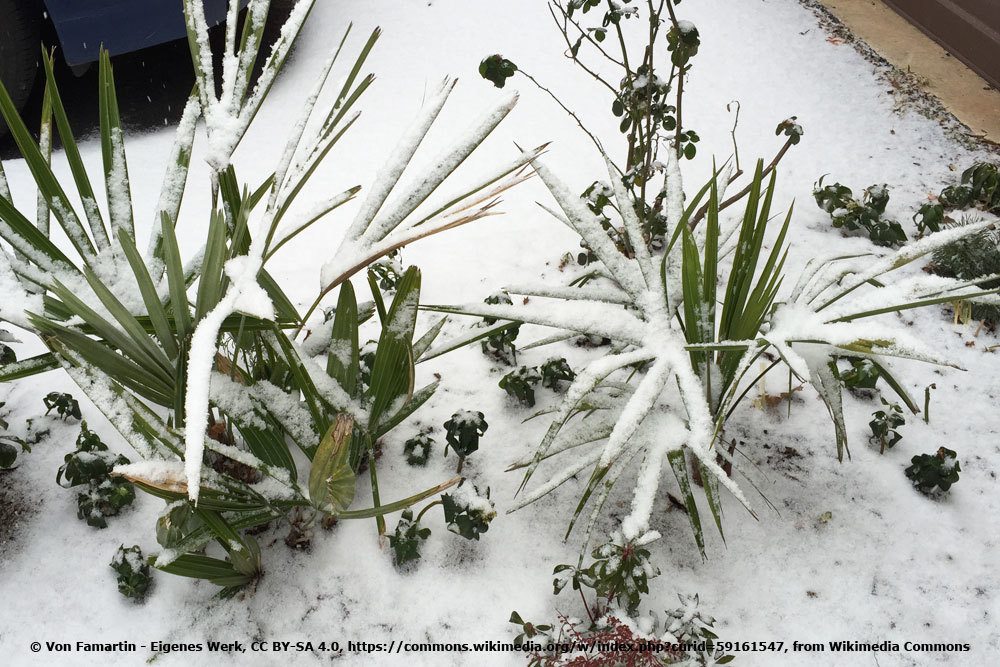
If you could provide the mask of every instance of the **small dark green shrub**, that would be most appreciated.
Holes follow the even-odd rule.
[[[889,192],[886,185],[872,185],[864,191],[861,202],[855,199],[850,188],[839,183],[825,186],[821,177],[815,186],[813,194],[818,206],[831,215],[833,227],[852,231],[865,231],[873,243],[880,246],[892,247],[906,242],[906,235],[899,223],[883,217],[889,200]]]
[[[446,444],[444,452],[446,456],[450,447],[459,457],[457,472],[461,472],[465,458],[479,449],[479,440],[488,428],[483,412],[460,410],[452,415],[450,419],[444,423],[446,434]]]
[[[121,544],[109,566],[116,572],[118,590],[124,596],[138,602],[143,601],[148,593],[152,582],[150,566],[145,560],[139,546],[135,545],[127,549]]]
[[[940,231],[946,221],[945,213],[950,210],[970,208],[974,207],[995,214],[1000,214],[1000,164],[995,163],[977,162],[963,172],[959,184],[945,187],[941,192],[936,201],[923,204],[913,218],[921,234]]]
[[[130,463],[126,457],[112,453],[94,432],[89,431],[84,421],[77,442],[77,449],[64,457],[64,462],[57,474],[57,483],[66,488],[82,486],[87,487],[78,493],[78,518],[97,528],[107,528],[107,517],[116,515],[125,507],[131,504],[136,497],[132,484],[121,478],[109,475],[115,466]]]
[[[43,402],[46,408],[46,415],[54,409],[61,419],[65,420],[71,417],[80,420],[82,417],[78,402],[69,393],[51,392],[44,397]]]
[[[543,387],[551,389],[554,391],[562,391],[564,388],[564,383],[570,383],[575,379],[576,374],[569,365],[565,358],[557,357],[552,357],[540,366],[541,382]]]
[[[890,404],[883,398],[881,402],[885,408],[874,412],[873,418],[869,423],[872,433],[869,440],[872,444],[879,444],[880,452],[884,454],[885,449],[893,447],[903,438],[897,429],[906,424],[902,409],[897,403]]]
[[[479,490],[473,485],[464,482],[452,493],[442,494],[441,498],[444,515],[448,530],[470,540],[479,540],[481,534],[487,532],[490,523],[496,516],[493,502],[489,499],[490,493],[488,487],[484,496],[479,494]]]
[[[409,563],[420,559],[421,555],[420,550],[421,544],[431,535],[431,529],[420,527],[419,520],[414,520],[412,510],[408,509],[402,512],[401,517],[393,535],[388,538],[393,554],[393,561],[397,567],[401,567]]]
[[[869,359],[858,357],[849,357],[845,359],[850,363],[850,367],[847,371],[838,370],[839,377],[845,388],[856,393],[871,392],[875,390],[877,382],[881,377],[881,373],[877,365]]]
[[[393,552],[393,561],[398,568],[421,559],[421,544],[428,539],[432,531],[421,524],[422,517],[434,507],[440,505],[443,510],[446,526],[449,531],[469,540],[479,540],[481,534],[487,531],[490,523],[496,515],[493,504],[489,499],[489,488],[484,496],[480,495],[477,488],[463,480],[453,493],[442,494],[440,498],[427,505],[414,517],[411,509],[403,512],[393,535],[389,536],[390,545]]]
[[[0,470],[9,469],[13,468],[18,456],[19,452],[31,452],[30,444],[26,440],[6,432],[9,427],[8,422],[0,416]],[[0,402],[0,410],[5,406],[5,402]]]
[[[553,583],[554,594],[558,594],[570,582],[573,589],[592,588],[597,596],[608,603],[615,602],[631,614],[636,613],[643,594],[648,593],[648,580],[658,575],[660,571],[649,563],[650,553],[645,546],[648,542],[642,538],[627,541],[620,533],[615,533],[608,542],[595,548],[591,555],[594,560],[586,569],[566,564],[557,565],[553,572],[555,576]]]
[[[514,398],[523,405],[531,407],[535,405],[535,392],[534,387],[543,379],[537,368],[522,366],[502,377],[498,386],[503,389],[510,396]]]
[[[907,477],[919,491],[925,494],[931,494],[936,488],[943,492],[947,492],[951,486],[959,481],[960,465],[955,451],[942,447],[934,454],[923,454],[915,456],[911,459],[911,465],[906,468],[904,472]]]
[[[520,323],[514,322],[492,333],[480,342],[481,351],[487,356],[506,365],[515,365],[517,357],[515,341],[519,333]],[[512,301],[509,295],[503,291],[499,291],[484,299],[484,303],[495,305],[499,304],[512,305]],[[496,318],[484,317],[480,326],[492,327],[499,322]]]
[[[429,430],[425,429],[404,443],[404,453],[407,463],[414,466],[424,466],[428,461],[435,441],[429,436]]]

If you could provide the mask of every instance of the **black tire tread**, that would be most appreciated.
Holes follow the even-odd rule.
[[[37,76],[40,57],[40,36],[43,16],[39,5],[30,0],[0,0],[0,77],[17,108],[21,109],[31,93]],[[6,124],[0,117],[0,136],[6,133]]]

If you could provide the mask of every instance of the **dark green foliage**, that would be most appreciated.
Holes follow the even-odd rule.
[[[942,447],[934,454],[923,454],[915,456],[911,459],[911,464],[904,472],[918,490],[925,494],[931,494],[936,488],[943,492],[947,492],[951,486],[959,481],[960,465],[955,451]]]
[[[69,393],[51,392],[44,397],[43,402],[46,408],[46,414],[55,409],[58,415],[64,420],[71,417],[80,420],[82,417],[78,402]]]
[[[144,600],[148,592],[152,582],[151,570],[149,565],[145,560],[139,546],[135,545],[127,549],[121,544],[109,566],[116,572],[118,590],[122,595],[139,603]]]
[[[32,451],[30,445],[23,439],[6,432],[9,427],[8,422],[0,416],[0,470],[9,469],[13,467],[20,451],[28,452]],[[5,402],[0,402],[0,410],[5,406]]]
[[[483,353],[494,360],[499,361],[507,365],[514,365],[516,361],[516,347],[514,343],[519,333],[520,323],[513,322],[506,327],[491,334],[481,341],[480,346]],[[499,291],[484,299],[484,303],[492,305],[512,305],[512,301],[507,293],[503,291]],[[497,324],[498,319],[484,316],[481,326],[492,326]]]
[[[667,34],[668,50],[671,54],[671,62],[676,66],[682,68],[696,55],[700,46],[700,36],[697,28],[692,23],[681,23],[681,30],[676,27],[671,27]]]
[[[508,365],[514,365],[516,362],[516,346],[514,342],[519,334],[520,325],[517,323],[513,323],[509,326],[491,334],[480,343],[481,351],[490,358]]]
[[[15,351],[5,343],[12,342],[18,342],[6,329],[0,329],[0,365],[4,365],[14,363],[18,360]]]
[[[446,431],[446,439],[445,456],[450,448],[463,459],[478,450],[480,438],[488,428],[483,412],[462,410],[453,414],[451,418],[443,424]]]
[[[963,172],[961,179],[962,185],[969,189],[970,204],[980,207],[984,210],[996,214],[1000,214],[1000,163],[977,162]]]
[[[517,611],[512,611],[509,622],[519,627],[522,631],[514,638],[514,646],[522,646],[527,640],[531,640],[539,636],[547,638],[551,638],[552,625],[544,624],[535,624],[523,620],[523,619]]]
[[[383,290],[394,290],[402,276],[403,270],[398,260],[391,256],[380,259],[371,265],[368,270],[371,278],[377,281],[378,286]]]
[[[481,534],[487,532],[490,522],[495,518],[496,514],[493,503],[489,499],[490,491],[487,487],[485,496],[481,495],[476,487],[463,482],[454,493],[444,493],[441,497],[444,515],[448,530],[470,540],[479,540]]]
[[[9,469],[13,467],[19,453],[17,447],[6,441],[6,435],[0,437],[0,469]]]
[[[873,243],[880,246],[891,247],[905,243],[907,238],[899,223],[883,217],[889,198],[887,185],[872,185],[864,191],[861,202],[854,198],[851,189],[839,183],[823,186],[823,178],[819,179],[814,189],[814,197],[819,207],[831,215],[833,227],[852,231],[866,231]]]
[[[57,475],[57,482],[66,489],[81,486],[87,487],[78,493],[78,518],[85,521],[92,527],[107,528],[107,517],[116,515],[125,507],[131,504],[135,498],[134,488],[127,480],[109,475],[115,466],[130,463],[125,456],[113,454],[97,435],[89,430],[84,422],[77,440],[77,450],[66,455]]]
[[[164,549],[172,549],[180,543],[184,536],[189,534],[201,525],[191,504],[186,501],[179,501],[170,505],[158,519],[156,525],[156,540]]]
[[[637,613],[642,594],[648,594],[648,580],[658,575],[659,571],[649,563],[650,551],[636,540],[626,540],[617,532],[609,542],[599,546],[592,551],[593,563],[585,568],[564,564],[556,566],[553,572],[555,576],[553,583],[554,594],[558,594],[570,582],[575,591],[585,587],[593,589],[598,597],[610,602],[616,602],[631,614]]]
[[[535,392],[534,387],[541,381],[542,377],[537,368],[522,366],[502,377],[499,383],[499,387],[505,390],[508,395],[514,398],[523,405],[531,407],[535,405]]]
[[[796,145],[800,142],[801,138],[804,133],[802,126],[797,121],[797,117],[793,116],[778,124],[775,131],[776,136],[783,134],[788,137],[791,144]]]
[[[581,197],[586,200],[588,207],[597,217],[602,227],[617,249],[624,254],[630,255],[632,251],[624,234],[612,222],[605,209],[615,212],[613,201],[614,194],[610,185],[601,181],[595,181],[582,193]],[[580,245],[583,251],[578,254],[577,260],[579,265],[585,266],[597,259],[586,242],[581,240]],[[635,179],[640,178],[641,164],[630,171],[630,176]]]
[[[853,392],[860,393],[874,390],[881,375],[879,368],[869,359],[860,357],[850,357],[845,359],[850,363],[850,369],[844,371],[837,369],[840,379],[845,387]]]
[[[944,207],[939,203],[925,203],[919,209],[913,218],[917,226],[918,234],[922,236],[927,233],[940,231],[941,227],[944,222]]]
[[[421,543],[430,536],[431,530],[420,526],[419,521],[414,521],[412,510],[408,509],[402,512],[401,517],[393,535],[388,538],[393,554],[393,560],[396,566],[400,567],[417,560],[421,557],[420,551]]]
[[[942,207],[946,209],[953,209],[966,208],[973,204],[974,199],[972,189],[965,185],[953,185],[943,188],[939,196],[938,200]]]
[[[502,88],[506,85],[506,80],[514,75],[517,71],[517,67],[512,61],[505,59],[501,54],[494,54],[482,60],[479,66],[479,73],[485,79],[491,82],[498,88]]]
[[[563,388],[563,383],[570,383],[575,379],[576,374],[569,365],[565,358],[559,357],[552,357],[542,364],[540,368],[542,386],[560,392]]]
[[[435,441],[430,436],[428,430],[424,430],[408,440],[404,443],[404,453],[407,463],[414,466],[425,466],[429,458]]]
[[[929,202],[922,205],[913,218],[921,234],[940,231],[946,220],[945,215],[946,211],[976,207],[993,214],[1000,214],[1000,164],[995,163],[977,162],[962,173],[960,183],[943,188],[935,202]]]
[[[886,448],[891,448],[903,438],[897,429],[905,424],[902,409],[898,404],[890,404],[884,398],[880,400],[885,408],[874,412],[873,418],[869,423],[872,433],[869,441],[873,444],[878,444],[880,448],[880,453],[884,453]]]
[[[691,595],[677,594],[682,606],[675,609],[667,610],[665,624],[672,636],[679,642],[690,644],[704,644],[705,650],[696,653],[698,660],[693,664],[708,664],[721,665],[731,663],[736,657],[731,654],[727,655],[715,647],[715,642],[718,638],[714,631],[715,618],[698,610],[700,603],[699,594]]]

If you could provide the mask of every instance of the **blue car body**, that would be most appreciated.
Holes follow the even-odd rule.
[[[49,15],[57,31],[64,58],[69,65],[81,65],[98,60],[99,50],[102,45],[114,56],[185,37],[186,30],[183,12],[183,0],[43,0]],[[206,18],[210,26],[217,24],[225,19],[228,2],[224,0],[204,0]]]

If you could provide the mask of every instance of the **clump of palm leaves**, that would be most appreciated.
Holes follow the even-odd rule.
[[[882,369],[882,378],[914,413],[919,409],[889,368],[887,357],[903,357],[953,366],[933,347],[877,316],[989,294],[970,282],[911,274],[894,280],[894,272],[946,244],[986,228],[989,222],[944,232],[890,253],[813,258],[798,273],[795,286],[782,294],[786,281],[786,243],[792,212],[774,221],[775,175],[765,179],[763,163],[758,162],[742,216],[726,225],[718,214],[728,183],[718,172],[684,207],[682,182],[675,155],[670,157],[667,186],[668,243],[662,256],[651,254],[643,243],[634,243],[634,259],[621,254],[605,233],[598,216],[538,159],[532,164],[561,209],[553,212],[586,240],[603,265],[600,279],[578,288],[547,285],[508,287],[509,293],[532,297],[507,304],[433,307],[439,311],[513,320],[554,328],[568,336],[579,333],[609,337],[614,343],[610,351],[577,373],[537,450],[511,466],[526,471],[514,511],[545,496],[572,478],[590,473],[568,530],[591,502],[587,539],[614,485],[636,460],[640,464],[630,512],[621,525],[626,540],[645,533],[666,462],[673,473],[699,548],[705,547],[691,476],[694,469],[718,529],[723,530],[719,487],[724,487],[753,514],[752,506],[733,476],[744,473],[730,452],[719,445],[725,424],[760,377],[753,374],[760,359],[773,358],[761,375],[783,363],[798,381],[813,384],[833,421],[838,459],[849,451],[836,363],[842,355],[874,359]],[[626,235],[633,240],[642,239],[642,223],[620,178],[608,164]],[[692,218],[704,201],[707,213],[701,226]],[[542,470],[548,470],[541,485],[529,485]],[[764,243],[770,232],[775,234],[769,248]]]
[[[928,268],[931,273],[961,280],[982,280],[982,286],[989,288],[1000,287],[1000,232],[995,228],[987,228],[940,247],[932,255]],[[982,299],[959,305],[955,308],[956,320],[978,320],[994,327],[1000,320],[1000,302],[995,297],[991,299]],[[945,228],[961,227],[981,221],[982,217],[963,216],[959,221],[946,225]]]
[[[248,132],[314,2],[298,1],[254,81],[252,73],[261,54],[269,0],[252,0],[240,26],[237,0],[232,0],[222,56],[212,54],[201,2],[183,2],[197,81],[180,123],[145,252],[136,244],[136,219],[110,58],[101,54],[99,73],[104,206],[99,205],[89,167],[82,160],[54,79],[52,55],[43,54],[46,88],[41,143],[35,142],[0,85],[0,110],[38,188],[34,222],[16,207],[0,170],[0,235],[14,250],[0,252],[0,290],[10,296],[0,309],[0,318],[39,335],[49,352],[0,368],[0,381],[11,381],[61,366],[137,452],[140,462],[116,466],[113,473],[169,503],[157,527],[162,550],[152,562],[163,571],[212,581],[230,593],[255,581],[262,568],[261,550],[248,530],[304,512],[311,518],[375,519],[380,536],[386,534],[384,515],[401,511],[460,482],[458,476],[395,501],[381,498],[375,443],[433,396],[437,383],[416,389],[414,368],[441,330],[443,320],[416,336],[421,273],[413,266],[394,279],[392,300],[382,299],[377,262],[412,242],[494,214],[499,194],[528,177],[525,167],[542,149],[523,152],[437,204],[427,200],[507,115],[517,100],[511,95],[460,134],[432,168],[401,184],[404,173],[455,87],[449,78],[436,87],[372,185],[340,244],[321,270],[319,294],[303,314],[292,304],[266,265],[285,244],[357,196],[359,186],[296,208],[317,168],[358,119],[357,103],[374,79],[361,71],[381,32],[376,29],[364,42],[329,103],[319,104],[352,31],[349,27],[324,66],[271,176],[250,188],[239,180],[231,157]],[[212,206],[201,212],[206,237],[202,250],[183,261],[177,230],[199,118],[205,122]],[[51,165],[52,122],[60,137],[82,209],[78,209]],[[364,382],[358,331],[369,318],[378,335]],[[359,306],[351,279],[368,271],[374,307]],[[352,509],[357,485],[366,468],[374,504]],[[334,292],[338,300],[331,316],[318,326],[310,318]],[[50,237],[51,217],[68,237],[73,252],[64,251]],[[213,59],[222,62],[222,79],[216,79]],[[308,461],[302,474],[295,449]],[[219,547],[212,556],[204,550],[214,541]]]

